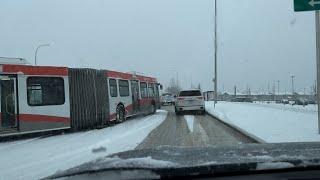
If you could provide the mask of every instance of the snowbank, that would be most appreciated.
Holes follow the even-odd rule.
[[[109,155],[110,154],[134,149],[151,131],[163,122],[167,115],[166,111],[159,110],[155,115],[130,120],[118,125],[99,130],[95,130],[64,135],[55,136],[46,138],[40,138],[4,143],[0,143],[0,179],[39,179],[51,175],[60,170],[65,170],[92,160]]]
[[[320,135],[318,134],[317,105],[309,105],[305,107],[301,106],[296,106],[277,104],[242,103],[228,102],[220,102],[216,105],[216,109],[214,109],[213,102],[206,102],[206,108],[207,112],[232,125],[244,130],[250,134],[252,134],[261,139],[267,142],[273,143],[282,142],[311,142],[320,141]]]

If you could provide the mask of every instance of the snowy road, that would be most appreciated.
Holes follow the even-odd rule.
[[[104,157],[113,153],[127,151],[133,149],[147,137],[150,132],[165,120],[167,112],[159,109],[156,114],[141,118],[136,118],[114,126],[98,130],[61,135],[44,138],[37,138],[4,143],[0,143],[0,180],[23,179],[37,179],[49,176],[60,170],[65,170],[79,165],[86,162],[94,160],[100,157]]]
[[[150,135],[135,149],[153,148],[161,146],[188,146],[201,147],[217,145],[229,145],[241,143],[249,143],[253,141],[247,137],[223,124],[217,120],[208,115],[203,116],[199,115],[192,115],[176,116],[174,112],[174,107],[167,106],[163,108],[168,111],[168,115],[165,121],[150,133]]]

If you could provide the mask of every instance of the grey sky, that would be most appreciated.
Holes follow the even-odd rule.
[[[133,71],[142,72],[147,75],[156,76],[162,84],[167,84],[172,77],[176,77],[178,71],[181,84],[186,88],[190,87],[191,81],[195,84],[201,83],[203,89],[207,90],[213,88],[212,78],[213,74],[213,27],[214,0],[208,0],[67,0],[31,0],[27,1],[11,0],[1,0],[0,5],[0,56],[11,57],[22,57],[34,62],[34,51],[37,45],[44,43],[51,43],[50,47],[42,48],[39,52],[39,64],[78,67],[87,67],[116,70],[128,72]],[[224,89],[231,91],[236,83],[242,90],[248,86],[255,90],[267,90],[268,82],[271,88],[274,81],[281,80],[281,89],[291,90],[290,75],[294,74],[296,78],[296,86],[300,92],[306,87],[308,92],[315,81],[315,37],[314,14],[310,12],[298,13],[293,12],[292,0],[219,0],[219,15],[219,76],[220,90]]]

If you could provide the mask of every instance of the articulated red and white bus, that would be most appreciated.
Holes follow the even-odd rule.
[[[46,66],[37,66],[10,64],[1,64],[0,69],[0,136],[7,136],[28,133],[67,129],[80,130],[106,126],[111,122],[123,122],[128,117],[140,114],[148,114],[155,113],[160,106],[159,97],[159,89],[160,85],[155,78],[132,74],[106,70],[87,69]]]

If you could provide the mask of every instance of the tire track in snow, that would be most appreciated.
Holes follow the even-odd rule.
[[[209,144],[209,137],[208,135],[202,126],[197,118],[198,118],[198,116],[190,115],[185,115],[184,118],[187,124],[190,131],[190,134],[192,138],[192,146],[200,147],[204,146],[208,146]]]

